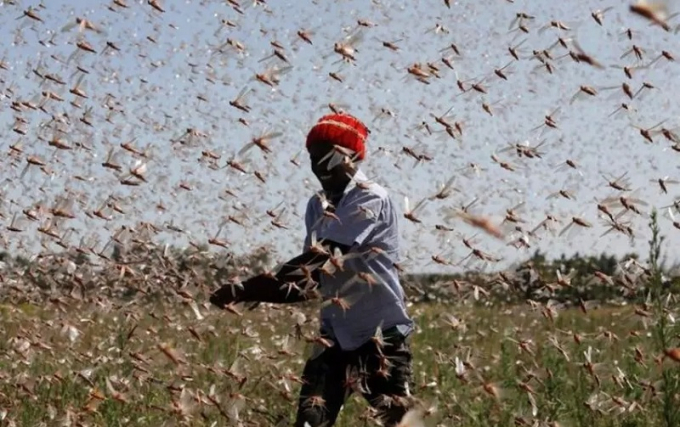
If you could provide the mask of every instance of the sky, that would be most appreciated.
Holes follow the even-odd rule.
[[[70,245],[95,241],[100,249],[121,226],[135,226],[140,221],[180,227],[184,234],[167,229],[154,237],[154,242],[185,246],[191,241],[205,244],[231,215],[219,237],[229,242],[228,248],[212,246],[215,252],[243,254],[265,244],[279,262],[296,255],[304,238],[304,208],[318,187],[303,149],[306,133],[331,102],[341,104],[371,128],[364,173],[387,188],[402,212],[406,195],[413,205],[438,192],[438,186],[454,177],[456,191],[448,199],[428,201],[417,214],[422,223],[400,222],[403,264],[411,271],[460,271],[459,263],[469,252],[461,240],[479,232],[457,219],[445,219],[445,212],[479,198],[472,211],[500,223],[507,209],[524,202],[519,214],[530,230],[550,213],[562,219],[555,234],[531,240],[531,248],[519,250],[507,244],[516,234],[502,242],[478,233],[474,244],[502,260],[486,268],[503,268],[540,250],[550,255],[647,252],[648,218],[630,213],[623,217],[636,230],[634,242],[616,231],[602,236],[609,229],[598,215],[595,201],[621,195],[606,183],[627,171],[631,196],[641,200],[643,214],[674,202],[680,185],[669,183],[667,195],[653,181],[665,177],[678,181],[678,153],[661,134],[646,142],[636,127],[679,128],[676,90],[680,72],[678,64],[662,58],[646,68],[663,50],[679,56],[677,31],[667,32],[630,13],[625,2],[576,0],[567,2],[481,0],[473,2],[418,1],[315,1],[224,2],[163,1],[161,14],[144,1],[128,1],[126,10],[107,2],[48,1],[41,9],[38,2],[21,0],[0,5],[0,37],[5,40],[0,57],[7,70],[0,70],[2,153],[20,140],[23,154],[2,160],[1,240],[10,250],[37,253],[41,239],[51,252],[62,249],[36,229],[42,222],[18,221],[25,230],[18,234],[7,229],[15,215],[41,201],[51,206],[61,196],[73,201],[74,218],[59,225],[58,232]],[[219,155],[221,167],[254,137],[279,131],[266,154],[254,146],[247,153],[246,175],[229,167],[212,169],[199,160],[206,149]],[[126,187],[112,170],[102,167],[110,148],[115,146],[126,170],[139,161],[147,161],[146,182]],[[52,114],[67,113],[71,119],[62,138],[90,146],[90,150],[56,150],[47,144],[55,132],[47,125]],[[573,61],[557,42],[558,36],[579,46],[603,65],[601,69]],[[51,91],[65,100],[45,102],[46,111],[12,111],[12,100],[43,102],[43,91]],[[441,73],[424,84],[407,73],[408,66],[435,62]],[[110,211],[111,221],[87,216],[111,195],[118,197],[124,214]],[[678,253],[678,231],[665,215],[660,221],[669,254]],[[463,135],[455,141],[432,119],[450,110],[445,119],[462,123]],[[508,144],[540,144],[541,158],[519,158]],[[356,50],[354,64],[344,63],[332,47],[349,39]],[[283,70],[277,86],[269,87],[253,77],[273,66]],[[70,91],[81,76],[76,66],[88,70],[80,87],[88,96],[78,109],[68,103],[78,98]],[[558,235],[573,215],[585,218],[593,227]],[[119,143],[133,140],[136,147],[152,149],[149,161],[120,149]],[[552,75],[530,53],[551,47]],[[46,160],[50,175],[32,167],[22,176],[28,155]],[[289,229],[273,228],[265,210],[286,208],[280,219]],[[635,93],[645,81],[655,87],[630,100],[620,88],[625,81]],[[206,135],[183,144],[172,142],[190,127]],[[534,17],[524,21],[528,35],[510,25],[519,11]],[[247,89],[248,114],[228,104]],[[84,18],[105,32],[78,31],[76,17]],[[417,163],[401,151],[406,146],[433,158]],[[480,83],[487,93],[458,89],[457,80]],[[32,69],[59,76],[66,84],[62,86],[39,78]],[[557,129],[535,129],[556,109]],[[107,93],[123,111],[107,118]],[[281,45],[289,64],[271,56],[274,41]],[[635,107],[636,113],[611,115],[623,101]],[[597,89],[597,95],[573,98],[583,84]],[[547,198],[562,189],[572,191],[576,199]],[[82,52],[74,44],[85,39],[97,53]],[[521,43],[519,62],[512,58],[507,48]],[[21,17],[32,6],[43,22]],[[302,29],[311,31],[311,46],[296,34]],[[607,9],[600,27],[590,13]],[[643,49],[641,61],[628,52],[634,44]],[[473,162],[483,169],[477,177],[465,168]],[[450,266],[432,263],[432,254],[448,259]],[[243,44],[242,52],[226,46],[228,39]],[[90,127],[78,120],[91,107]],[[578,164],[578,171],[561,166],[568,158]],[[438,223],[455,229],[447,234],[435,230]],[[638,66],[629,80],[622,66]],[[514,172],[501,167],[492,157],[513,165]],[[482,110],[482,101],[492,105],[493,117]],[[550,27],[550,21],[560,21],[569,31]],[[435,133],[431,134],[418,127],[425,120]],[[454,71],[442,63],[441,57],[450,57]],[[506,81],[493,72],[505,66]],[[386,49],[381,42],[393,42],[399,50]],[[330,78],[330,71],[343,76],[343,83]],[[357,26],[358,20],[370,21],[374,27]],[[633,41],[620,35],[630,27]],[[18,134],[16,116],[25,120]],[[120,50],[104,49],[110,41]],[[262,173],[265,185],[251,172]],[[297,155],[299,168],[289,161]],[[454,43],[460,56],[447,47]],[[379,114],[385,108],[394,115]]]

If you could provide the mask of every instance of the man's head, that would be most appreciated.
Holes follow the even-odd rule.
[[[365,143],[368,133],[366,126],[353,116],[346,114],[333,114],[322,117],[313,127],[307,135],[306,145],[310,158],[312,170],[319,180],[324,190],[333,193],[343,191],[356,171],[356,163],[362,161],[365,156]]]

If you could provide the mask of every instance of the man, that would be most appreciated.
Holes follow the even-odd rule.
[[[305,218],[307,234],[302,254],[283,265],[275,275],[268,274],[258,275],[244,282],[242,287],[224,286],[211,295],[210,301],[220,307],[241,302],[294,303],[321,296],[323,302],[321,312],[321,337],[305,366],[295,427],[332,426],[348,396],[354,392],[361,393],[376,410],[378,418],[387,426],[396,426],[409,408],[412,359],[408,339],[414,325],[406,311],[403,292],[395,265],[398,261],[399,243],[397,212],[385,189],[379,185],[368,181],[357,165],[365,158],[368,130],[358,119],[346,114],[333,114],[322,117],[309,132],[306,143],[313,171],[324,189],[308,201]]]

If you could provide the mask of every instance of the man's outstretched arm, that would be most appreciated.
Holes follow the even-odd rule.
[[[320,274],[318,268],[330,259],[330,254],[337,249],[344,255],[350,250],[349,246],[330,241],[323,241],[323,247],[326,251],[309,250],[282,265],[276,275],[266,274],[261,274],[250,278],[242,283],[242,287],[231,285],[223,286],[212,294],[210,298],[211,303],[221,308],[229,304],[245,302],[293,303],[305,301],[316,296],[315,290],[319,282]]]

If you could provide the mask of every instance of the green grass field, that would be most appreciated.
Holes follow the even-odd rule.
[[[127,305],[117,308],[104,301],[100,306],[53,302],[45,306],[2,307],[2,347],[0,396],[5,425],[12,421],[18,426],[59,425],[156,426],[168,425],[236,425],[237,416],[245,425],[273,425],[276,416],[293,418],[299,386],[293,379],[301,373],[308,344],[295,338],[296,307],[262,307],[241,316],[200,306],[201,320],[190,307],[178,300],[152,306]],[[412,340],[416,394],[427,411],[427,425],[474,426],[502,425],[625,426],[667,425],[678,418],[678,371],[670,357],[662,361],[654,319],[631,307],[594,309],[585,313],[577,309],[552,310],[546,307],[474,308],[470,306],[416,305],[409,308],[419,327]],[[360,420],[368,407],[358,396],[347,402],[337,426],[374,425]],[[318,325],[313,307],[302,308],[309,321],[301,327],[304,336],[312,337]],[[668,340],[677,340],[674,324],[664,328]],[[456,372],[456,357],[466,373]],[[591,363],[585,358],[590,347]]]

